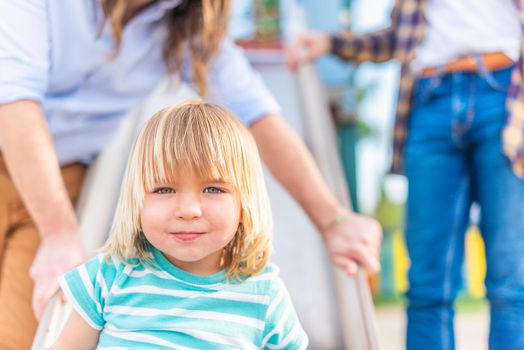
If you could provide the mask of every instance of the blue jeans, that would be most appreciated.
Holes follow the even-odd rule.
[[[407,349],[454,349],[453,320],[455,299],[462,286],[462,272],[465,232],[468,226],[470,207],[474,201],[478,204],[481,212],[479,225],[486,248],[487,274],[485,282],[491,313],[489,344],[490,349],[524,349],[524,182],[512,173],[508,159],[504,156],[501,146],[501,131],[505,123],[506,109],[505,103],[511,68],[488,73],[452,73],[418,80],[414,93],[405,153],[406,172],[409,182],[406,225],[406,241],[411,262],[409,273]]]

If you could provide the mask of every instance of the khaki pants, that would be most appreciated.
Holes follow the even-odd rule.
[[[24,206],[7,171],[3,158],[0,153],[0,346],[0,350],[13,349],[19,350],[30,349],[37,324],[32,309],[32,298],[33,282],[29,275],[29,270],[39,245],[40,238],[35,226]],[[69,196],[74,204],[78,197],[86,170],[86,166],[81,164],[72,164],[61,168],[62,174]]]

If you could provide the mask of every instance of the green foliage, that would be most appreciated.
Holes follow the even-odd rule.
[[[390,199],[387,196],[382,185],[380,200],[374,213],[375,218],[379,221],[385,231],[390,231],[390,232],[403,227],[404,215],[404,205],[400,203],[395,203]]]

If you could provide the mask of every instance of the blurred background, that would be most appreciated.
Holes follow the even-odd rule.
[[[354,65],[332,57],[321,58],[314,66],[319,78],[298,83],[284,65],[282,49],[294,34],[303,30],[335,32],[348,28],[356,32],[364,32],[387,27],[393,0],[301,0],[234,0],[234,13],[231,25],[231,34],[245,50],[251,61],[282,105],[284,115],[300,134],[305,135],[301,121],[304,103],[298,90],[305,88],[301,84],[318,85],[324,94],[315,99],[315,103],[324,104],[336,127],[338,151],[353,208],[359,212],[376,217],[383,225],[384,235],[381,256],[382,271],[379,275],[369,280],[375,306],[380,349],[403,349],[405,324],[403,293],[408,289],[406,275],[409,263],[403,240],[403,219],[406,196],[406,180],[401,176],[387,174],[391,155],[391,139],[399,74],[399,68],[396,62]],[[283,277],[289,288],[306,329],[312,336],[311,348],[326,349],[343,348],[337,316],[340,311],[337,304],[330,269],[319,238],[312,233],[298,236],[296,231],[312,231],[307,219],[267,173],[276,223],[276,261],[281,267]],[[488,309],[483,299],[485,267],[483,244],[475,224],[479,211],[474,207],[471,212],[471,225],[466,238],[466,256],[463,268],[464,284],[458,303],[456,330],[457,349],[487,349]],[[305,285],[300,270],[311,275],[312,285]],[[303,228],[292,219],[294,215],[304,224]],[[300,252],[297,252],[297,236],[300,237]],[[307,295],[313,288],[314,295]]]

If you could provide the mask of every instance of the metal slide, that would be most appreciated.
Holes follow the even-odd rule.
[[[365,277],[361,270],[356,278],[349,278],[332,266],[320,235],[301,209],[266,170],[266,177],[275,219],[275,254],[273,260],[281,269],[281,276],[288,288],[302,323],[310,339],[310,349],[347,349],[370,350],[378,349],[373,307]],[[296,75],[288,72],[279,53],[248,52],[248,56],[282,106],[282,115],[295,130],[304,139],[314,155],[323,175],[331,189],[342,203],[350,206],[342,169],[338,155],[336,134],[316,72],[312,66],[303,67]],[[143,119],[148,117],[160,108],[194,95],[187,89],[178,89],[179,84],[167,83],[161,86],[123,125],[115,142],[96,162],[90,170],[78,209],[84,241],[89,252],[93,253],[103,242],[109,229],[117,196],[119,192],[120,180],[130,146]],[[62,305],[55,296],[48,305],[39,326],[32,349],[40,349],[50,345],[58,334],[70,311],[70,306]]]

